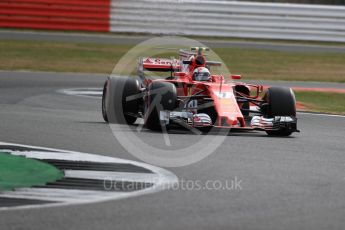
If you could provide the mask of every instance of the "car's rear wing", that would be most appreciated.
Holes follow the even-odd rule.
[[[180,67],[180,61],[176,59],[155,58],[152,58],[144,57],[140,59],[138,65],[138,71],[142,72],[147,71],[166,72],[170,72],[179,71]]]

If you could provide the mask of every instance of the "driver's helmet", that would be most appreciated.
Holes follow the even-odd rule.
[[[195,69],[193,73],[193,80],[198,81],[209,81],[211,79],[211,75],[209,70],[205,67],[199,67]]]

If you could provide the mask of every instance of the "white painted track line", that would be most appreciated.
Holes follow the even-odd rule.
[[[124,192],[120,191],[103,191],[70,189],[40,188],[21,188],[14,191],[8,191],[0,192],[0,197],[7,198],[16,198],[33,199],[58,202],[59,203],[49,203],[34,205],[11,207],[1,207],[0,211],[16,210],[21,209],[38,208],[71,205],[93,203],[121,199],[138,196],[158,192],[165,189],[168,189],[175,185],[178,181],[177,177],[172,173],[164,169],[143,163],[99,155],[71,151],[55,149],[24,145],[1,142],[0,143],[0,150],[8,152],[14,155],[18,155],[36,159],[50,159],[74,161],[77,165],[79,161],[101,163],[107,163],[130,164],[150,171],[153,173],[143,173],[139,172],[131,173],[107,171],[97,171],[69,170],[65,171],[65,178],[73,177],[74,178],[118,181],[122,182],[125,181],[139,183],[152,183],[152,187],[147,187],[137,190]],[[22,150],[20,151],[2,148],[5,145],[9,145],[27,148],[33,148],[36,150]]]

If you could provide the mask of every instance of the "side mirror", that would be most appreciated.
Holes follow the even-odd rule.
[[[264,89],[263,85],[260,85],[259,88],[259,93],[261,93],[265,90]]]
[[[242,78],[242,76],[240,75],[231,75],[231,77],[230,75],[231,79],[236,80],[238,80]]]
[[[191,64],[191,61],[187,60],[185,60],[181,63],[186,64]]]

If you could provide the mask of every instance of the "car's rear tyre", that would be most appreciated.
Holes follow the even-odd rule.
[[[174,84],[168,82],[164,82],[154,81],[149,85],[148,90],[148,101],[146,110],[145,115],[145,124],[148,129],[157,131],[162,129],[165,124],[161,123],[160,118],[160,111],[173,111],[176,107],[177,97],[177,93],[176,88]]]
[[[113,77],[109,77],[106,81],[103,88],[102,103],[102,114],[105,121],[110,123],[125,124],[133,124],[137,119],[139,108],[139,104],[140,100],[136,99],[128,98],[131,96],[138,95],[141,93],[140,88],[140,84],[137,78]]]
[[[263,107],[264,116],[268,118],[273,118],[277,116],[290,117],[296,117],[296,103],[295,96],[291,88],[275,87],[270,87],[267,92],[263,99],[266,102]],[[275,136],[290,136],[293,132],[287,129],[283,129],[271,131],[266,131],[268,135]]]

